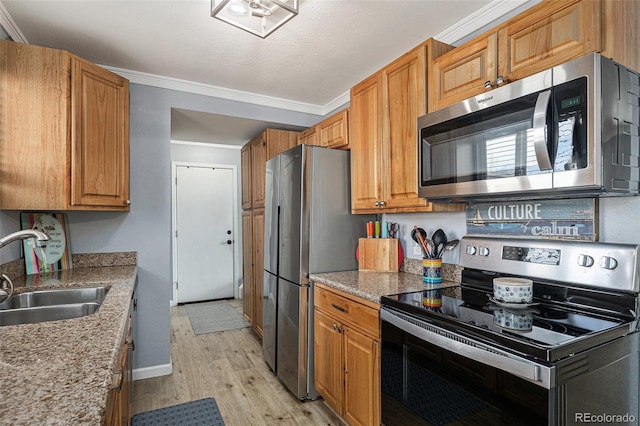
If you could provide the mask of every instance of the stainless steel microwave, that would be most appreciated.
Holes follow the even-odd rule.
[[[612,195],[638,195],[640,183],[640,75],[611,60],[594,53],[422,116],[418,120],[419,166],[419,196],[429,199],[454,201],[478,199],[586,197]]]

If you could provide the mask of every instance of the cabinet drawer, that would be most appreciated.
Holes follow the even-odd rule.
[[[380,333],[379,314],[378,310],[333,292],[316,284],[314,288],[314,303],[316,307],[323,310],[339,320],[349,324],[349,325],[360,329],[375,338],[379,338]]]

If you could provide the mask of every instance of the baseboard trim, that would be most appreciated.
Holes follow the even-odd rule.
[[[133,371],[133,381],[168,375],[172,374],[172,363],[167,364],[154,366],[135,369]]]

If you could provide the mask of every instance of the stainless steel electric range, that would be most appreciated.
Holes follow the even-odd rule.
[[[638,245],[466,237],[461,241],[462,284],[456,287],[427,287],[422,291],[383,297],[381,302],[382,336],[382,416],[384,424],[502,424],[569,425],[587,423],[639,424],[639,338],[638,327],[640,272]],[[524,277],[533,280],[533,301],[529,304],[503,304],[493,300],[493,279],[498,277]]]

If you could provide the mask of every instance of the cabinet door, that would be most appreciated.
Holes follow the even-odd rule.
[[[242,196],[241,209],[250,209],[252,206],[252,185],[251,176],[252,178],[251,169],[252,164],[251,161],[251,155],[250,144],[246,143],[241,150],[241,165],[242,193],[241,198]]]
[[[344,418],[349,425],[380,425],[380,376],[379,353],[379,342],[348,327],[344,327],[343,331],[345,374]]]
[[[340,324],[333,318],[316,309],[314,312],[314,354],[315,360],[314,368],[315,380],[314,385],[319,394],[324,398],[328,405],[334,409],[337,413],[342,414],[342,407],[344,384],[342,342],[342,335],[339,331]]]
[[[382,119],[381,96],[382,87],[380,74],[377,73],[352,88],[351,92],[349,134],[351,148],[352,210],[357,211],[378,209],[377,203],[382,202],[382,189],[381,185],[383,174],[382,157],[387,154],[382,151],[381,143]]]
[[[299,133],[298,140],[298,144],[313,145],[318,145],[318,140],[317,127],[313,126]]]
[[[489,81],[494,84],[497,74],[497,34],[493,33],[463,45],[433,60],[432,76],[429,80],[429,111],[433,111],[443,107],[479,94],[485,91],[485,82]]]
[[[129,198],[129,101],[128,80],[79,58],[71,57],[71,116],[71,207],[90,206],[128,210]]]
[[[347,149],[349,144],[348,131],[348,110],[346,109],[339,112],[318,124],[318,140],[319,145],[329,148],[336,148]]]
[[[253,193],[252,204],[253,208],[262,208],[265,204],[265,180],[267,152],[266,145],[266,141],[263,133],[251,141],[251,160],[252,168],[251,172],[252,178],[252,195]]]
[[[418,173],[417,118],[426,113],[426,46],[420,46],[402,57],[384,69],[382,73],[383,83],[384,124],[383,151],[388,153],[383,192],[387,208],[404,207],[421,207],[427,205],[426,199],[418,197]]]
[[[498,75],[503,75],[508,82],[517,80],[595,51],[599,50],[601,42],[600,17],[600,1],[576,1],[546,2],[501,28],[498,33],[499,52],[498,65],[499,70]]]
[[[254,210],[252,214],[252,224],[253,240],[252,244],[253,256],[253,310],[254,314],[253,322],[253,326],[259,336],[262,336],[263,310],[263,293],[264,271],[264,226],[265,220],[264,209],[259,210]]]
[[[253,324],[253,289],[254,285],[253,266],[253,248],[252,219],[252,211],[242,211],[242,251],[243,273],[243,312],[245,317],[249,323]]]
[[[265,137],[267,149],[267,155],[266,159],[269,159],[295,146],[296,146],[298,138],[298,132],[275,129],[265,129],[266,136]]]

